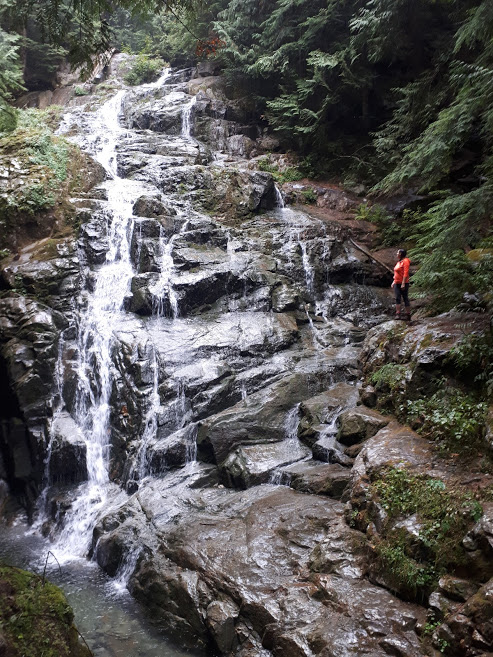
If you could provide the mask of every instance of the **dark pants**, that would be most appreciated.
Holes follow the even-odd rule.
[[[398,284],[394,284],[395,301],[397,305],[401,305],[401,296],[404,303],[405,307],[410,307],[410,304],[408,296],[409,287],[409,283],[402,286]]]

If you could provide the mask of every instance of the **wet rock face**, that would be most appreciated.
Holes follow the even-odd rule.
[[[348,528],[344,521],[342,504],[319,497],[301,494],[282,488],[269,486],[240,493],[219,488],[199,491],[174,481],[180,492],[180,506],[174,510],[174,523],[160,511],[156,486],[146,487],[139,492],[139,503],[159,529],[161,550],[141,557],[130,583],[132,593],[147,603],[173,636],[185,645],[192,637],[204,645],[211,645],[224,654],[241,654],[249,645],[253,655],[267,650],[274,654],[323,655],[329,647],[337,654],[361,654],[362,649],[379,652],[387,644],[407,646],[407,654],[421,654],[414,626],[424,620],[424,609],[397,601],[391,594],[365,581],[366,549],[360,533]],[[129,535],[130,527],[143,527],[134,517],[121,528]]]
[[[37,495],[43,478],[43,462],[48,436],[47,422],[52,413],[52,394],[59,332],[66,326],[66,321],[61,314],[34,301],[19,297],[0,299],[0,346],[0,364],[2,379],[2,400],[0,404],[2,421],[1,446],[8,482],[29,507]]]
[[[385,323],[370,330],[363,346],[362,356],[363,370],[367,375],[373,373],[386,363],[393,363],[406,366],[408,372],[402,382],[407,399],[414,399],[425,394],[435,392],[438,379],[445,374],[466,384],[471,373],[466,371],[461,372],[447,361],[453,348],[457,346],[464,337],[465,333],[483,333],[488,330],[489,320],[485,315],[472,314],[467,320],[467,329],[464,328],[464,313],[446,313],[437,317],[427,319],[408,329],[399,322],[394,321]]]
[[[49,478],[50,483],[58,483],[65,484],[76,483],[87,480],[86,444],[78,427],[68,413],[60,413],[55,419],[51,427],[52,440],[50,445]]]
[[[0,301],[4,317],[0,324],[3,362],[14,394],[15,410],[2,424],[0,477],[27,487],[49,482],[48,505],[56,516],[69,522],[74,495],[92,475],[94,444],[86,444],[96,429],[107,459],[109,497],[112,501],[97,518],[90,549],[102,568],[112,576],[127,568],[131,592],[149,608],[180,643],[238,657],[386,654],[423,655],[415,629],[424,619],[424,609],[401,601],[369,579],[368,547],[363,534],[346,523],[343,500],[351,499],[371,471],[401,453],[419,463],[430,455],[412,433],[399,426],[386,443],[387,419],[359,402],[360,354],[366,332],[385,318],[386,292],[365,284],[369,280],[383,284],[370,262],[352,247],[348,229],[292,209],[276,208],[278,197],[271,174],[253,170],[245,159],[260,147],[257,129],[249,124],[248,111],[225,99],[207,77],[192,85],[182,73],[163,84],[130,91],[125,97],[112,167],[125,180],[115,200],[111,180],[76,201],[80,230],[77,242],[60,240],[42,263],[23,255],[5,277],[12,291],[15,285],[43,298],[39,303],[14,295]],[[81,143],[94,150],[91,117],[73,112]],[[185,110],[190,110],[191,136],[184,129]],[[190,92],[198,93],[192,108]]]

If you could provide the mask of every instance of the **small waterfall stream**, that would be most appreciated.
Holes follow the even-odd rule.
[[[94,274],[93,292],[88,294],[87,307],[82,310],[79,322],[77,389],[73,416],[86,445],[87,483],[81,485],[78,495],[65,518],[63,528],[56,542],[58,560],[69,560],[75,556],[85,556],[89,548],[93,528],[101,511],[106,508],[111,496],[118,503],[122,498],[122,491],[109,482],[110,399],[113,382],[113,363],[114,329],[123,312],[123,305],[134,271],[131,256],[131,244],[134,227],[133,204],[145,188],[141,183],[118,176],[116,146],[120,138],[128,132],[121,127],[119,119],[125,90],[120,90],[97,111],[92,124],[88,147],[93,156],[107,171],[109,178],[104,184],[107,194],[108,219],[107,234],[108,247],[104,264]],[[154,374],[137,462],[139,476],[145,475],[145,452],[147,445],[156,432],[156,416],[159,408],[157,355],[151,345],[151,366]],[[173,297],[168,281],[173,262],[164,246],[159,289],[161,295],[166,291],[173,307]],[[166,70],[159,80],[146,87],[153,89],[164,83],[169,74]]]
[[[193,96],[189,103],[183,108],[182,121],[182,136],[186,139],[191,139],[192,117],[193,109],[196,103],[196,96]]]
[[[79,329],[78,362],[78,384],[75,403],[74,418],[86,443],[87,483],[82,485],[78,496],[65,520],[64,527],[57,541],[61,558],[70,559],[73,555],[84,556],[88,550],[91,530],[101,509],[105,506],[108,496],[109,478],[108,473],[110,398],[112,386],[112,353],[115,318],[121,311],[133,272],[130,255],[130,246],[134,224],[132,218],[132,203],[139,188],[138,184],[122,180],[117,174],[115,146],[118,138],[123,132],[118,122],[124,91],[120,91],[102,106],[96,117],[102,127],[102,139],[98,141],[95,131],[95,159],[103,165],[111,177],[105,184],[110,212],[108,227],[108,247],[105,263],[96,274],[93,293],[88,296],[87,308],[81,314]]]

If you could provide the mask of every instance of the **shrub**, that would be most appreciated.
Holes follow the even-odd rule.
[[[271,173],[275,181],[281,183],[297,181],[304,177],[299,169],[293,166],[285,168],[281,171],[277,165],[269,162],[268,158],[267,157],[259,159],[257,166],[259,170]]]
[[[394,583],[396,588],[414,596],[420,591],[424,593],[431,589],[441,575],[449,568],[461,563],[464,556],[461,540],[473,523],[482,516],[482,507],[469,493],[447,487],[443,481],[423,475],[413,475],[402,469],[386,468],[380,472],[370,487],[372,497],[376,498],[388,515],[387,523],[382,532],[382,538],[376,542],[374,546],[380,561],[380,567]],[[420,547],[412,545],[404,530],[392,530],[394,519],[416,515],[420,527],[418,535]]]
[[[303,199],[305,203],[310,204],[316,203],[317,199],[318,198],[316,193],[311,189],[306,189],[308,190],[303,190],[302,193]]]
[[[31,109],[19,112],[18,125],[14,131],[0,139],[0,160],[5,161],[8,168],[14,163],[2,204],[6,216],[12,217],[18,212],[26,212],[30,214],[54,206],[57,189],[67,178],[70,145],[63,139],[54,135],[48,126],[56,121],[60,110],[41,111]]]
[[[414,425],[418,432],[430,439],[439,442],[442,448],[457,451],[462,451],[479,446],[484,432],[487,407],[486,402],[480,402],[472,395],[468,395],[456,388],[447,387],[440,389],[429,398],[424,398],[416,400],[408,400],[401,409]]]
[[[393,246],[402,245],[409,246],[412,242],[416,225],[422,216],[420,212],[406,209],[402,212],[402,216],[395,216],[386,211],[384,207],[378,204],[371,205],[364,203],[357,207],[356,219],[365,220],[374,223],[379,228],[380,242],[383,246]]]
[[[74,92],[75,96],[84,96],[89,94],[91,92],[84,87],[80,86],[76,86],[74,89]]]
[[[144,53],[140,53],[136,58],[129,72],[125,75],[124,80],[126,84],[133,86],[151,82],[157,78],[164,67],[164,61],[159,58],[154,58]]]
[[[408,366],[392,363],[387,363],[374,372],[369,378],[369,382],[374,386],[379,395],[379,406],[384,407],[389,407],[393,410],[398,409],[405,390],[406,377],[409,370]]]
[[[371,205],[367,203],[363,203],[358,206],[356,214],[356,219],[368,221],[374,223],[381,224],[386,221],[390,219],[390,216],[387,212],[383,206],[377,204]]]
[[[20,230],[26,230],[29,216],[41,211],[47,211],[53,222],[56,216],[58,226],[67,225],[70,215],[68,199],[73,189],[80,184],[83,176],[81,172],[81,162],[78,149],[61,137],[54,135],[52,131],[58,124],[61,111],[57,106],[43,111],[32,109],[19,111],[18,125],[14,131],[0,137],[0,166],[8,171],[8,176],[4,178],[2,192],[0,196],[0,248],[13,248]]]
[[[391,585],[394,589],[399,590],[411,597],[416,597],[418,592],[431,590],[438,579],[436,569],[430,564],[421,564],[407,554],[405,540],[402,535],[396,534],[395,536],[377,542],[374,546],[380,569],[384,572]]]
[[[459,370],[467,375],[471,374],[474,381],[487,398],[493,397],[493,332],[489,331],[486,335],[469,335],[463,338],[459,345],[453,348],[450,354],[449,359]]]

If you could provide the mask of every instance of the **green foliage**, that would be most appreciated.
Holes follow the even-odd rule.
[[[2,229],[8,231],[12,223],[17,221],[17,213],[31,214],[52,208],[55,204],[60,190],[67,180],[70,153],[72,148],[64,139],[54,136],[48,124],[56,124],[60,108],[53,107],[44,111],[30,109],[19,112],[18,124],[15,130],[0,139],[0,163],[8,173],[3,189],[4,192],[0,200],[0,213]]]
[[[386,511],[388,518],[381,542],[377,542],[375,546],[382,568],[395,584],[396,588],[414,596],[419,592],[428,593],[443,572],[461,563],[463,556],[462,539],[469,527],[482,516],[482,506],[469,493],[453,488],[448,488],[442,480],[422,475],[413,475],[403,469],[387,468],[380,472],[371,484],[370,491]],[[392,520],[415,516],[418,529],[418,545],[414,544],[403,530],[394,530]]]
[[[311,189],[308,189],[301,192],[304,202],[308,204],[312,204],[316,203],[317,199],[318,198],[316,193]]]
[[[430,439],[439,442],[442,448],[453,451],[470,452],[471,448],[479,448],[484,434],[487,406],[486,402],[479,402],[474,396],[466,394],[456,388],[447,387],[446,389],[440,389],[430,397],[407,401],[405,405],[401,408],[408,420],[412,422],[418,432]]]
[[[480,387],[480,391],[488,398],[493,397],[493,334],[490,330],[486,335],[469,335],[463,338],[459,345],[453,349],[450,354],[450,360],[460,372],[464,373]]]
[[[18,52],[19,36],[10,34],[0,29],[0,61],[2,64],[0,68],[0,134],[10,132],[15,129],[17,121],[17,111],[9,105],[9,101],[11,101],[13,93],[22,89],[22,75]]]
[[[154,58],[144,53],[140,53],[132,64],[130,71],[125,75],[124,80],[126,84],[134,86],[146,83],[151,82],[157,78],[164,67],[164,61],[159,58]]]
[[[415,476],[403,469],[389,468],[381,472],[372,485],[377,494],[380,502],[391,519],[400,516],[409,516],[417,513],[422,521],[430,521],[434,527],[438,519],[442,523],[444,531],[449,532],[451,522],[459,523],[462,528],[464,517],[471,521],[477,521],[482,514],[481,506],[470,495],[448,489],[442,480],[423,476]]]
[[[358,206],[356,214],[356,219],[364,220],[381,225],[385,223],[390,220],[390,216],[388,212],[382,206],[378,204],[371,205],[367,203],[363,203]]]
[[[2,627],[2,635],[8,651],[10,646],[12,653],[32,657],[88,657],[90,651],[79,643],[77,632],[73,624],[73,613],[60,589],[36,575],[14,568],[10,568],[0,564],[0,581],[3,591],[7,593],[0,596],[0,623]]]
[[[111,17],[117,7],[135,14],[151,15],[149,14],[169,11],[192,10],[202,3],[198,0],[167,0],[165,4],[157,0],[93,0],[79,0],[75,3],[68,0],[16,0],[16,2],[5,2],[6,8],[4,19],[14,30],[29,23],[36,25],[44,41],[55,46],[60,46],[65,50],[72,64],[86,64],[87,70],[92,68],[91,56],[100,56],[111,48],[113,36]]]
[[[77,85],[74,89],[74,95],[79,97],[82,96],[88,95],[90,93],[89,90],[82,86]]]
[[[406,366],[393,363],[387,363],[375,371],[370,377],[370,383],[375,386],[377,391],[383,391],[385,390],[394,393],[402,388],[409,370]]]
[[[420,591],[425,590],[426,591],[431,590],[438,579],[437,570],[430,564],[422,565],[406,553],[406,544],[405,539],[401,536],[397,535],[377,542],[374,547],[376,555],[380,563],[380,568],[386,575],[395,589],[402,591],[411,597],[416,597]]]
[[[268,158],[261,158],[258,162],[258,170],[265,171],[271,173],[275,181],[279,183],[291,182],[299,180],[304,176],[298,168],[293,166],[283,168],[281,171],[278,166],[269,162]]]
[[[413,185],[424,192],[443,190],[439,197],[417,224],[415,233],[416,247],[412,255],[421,265],[415,280],[417,292],[434,294],[438,309],[448,309],[457,302],[465,291],[475,290],[487,294],[493,281],[492,264],[486,261],[477,272],[472,268],[463,255],[468,248],[474,248],[491,229],[491,218],[493,214],[493,84],[493,12],[491,4],[485,0],[450,8],[449,34],[442,37],[440,50],[420,75],[398,90],[400,98],[390,121],[377,132],[375,142],[378,154],[390,164],[390,172],[375,188],[389,192]],[[454,192],[449,189],[450,181],[461,177],[456,173],[464,170],[472,184],[454,185]],[[454,275],[454,286],[446,285]]]
[[[380,243],[384,246],[396,246],[408,248],[412,241],[412,237],[422,216],[420,212],[407,209],[403,211],[402,216],[395,216],[385,210],[382,206],[377,204],[371,205],[364,203],[359,206],[356,215],[356,219],[365,220],[376,224],[379,230]]]

